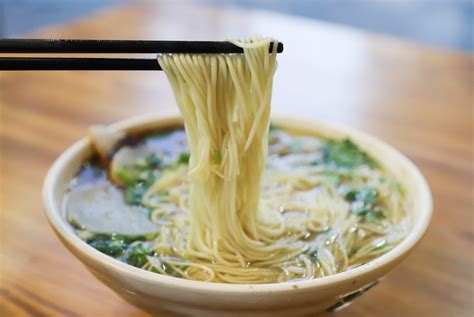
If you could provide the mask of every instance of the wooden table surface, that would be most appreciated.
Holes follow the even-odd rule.
[[[47,28],[29,36],[54,38],[187,39],[215,40],[258,33],[277,37],[285,43],[285,52],[279,56],[279,69],[275,78],[273,111],[325,121],[337,121],[366,131],[394,145],[414,161],[429,181],[434,199],[434,215],[428,232],[413,254],[401,265],[387,276],[381,284],[337,316],[473,316],[474,231],[473,226],[473,57],[465,54],[435,50],[409,43],[310,20],[270,13],[180,4],[177,0],[111,8],[67,24]],[[169,86],[161,72],[2,72],[0,76],[1,215],[0,316],[146,316],[143,312],[129,305],[92,277],[80,263],[63,247],[50,228],[42,210],[41,185],[48,167],[65,148],[83,135],[90,124],[109,123],[131,116],[176,107]]]

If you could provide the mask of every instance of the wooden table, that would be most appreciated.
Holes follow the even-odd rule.
[[[275,78],[273,106],[276,112],[347,124],[369,132],[394,145],[414,161],[427,178],[434,196],[434,215],[430,229],[414,253],[398,268],[388,275],[380,285],[337,316],[473,316],[473,240],[473,102],[473,58],[459,53],[441,51],[333,25],[271,13],[181,4],[166,2],[112,8],[73,22],[42,30],[32,36],[56,38],[167,39],[191,39],[214,40],[257,33],[275,36],[285,43],[285,52],[279,58],[279,69]],[[1,215],[0,316],[141,316],[145,314],[126,303],[92,277],[78,261],[63,247],[50,228],[42,210],[41,185],[48,167],[65,148],[84,134],[88,126],[95,123],[109,123],[134,115],[175,107],[171,91],[162,72],[12,72],[0,74]]]

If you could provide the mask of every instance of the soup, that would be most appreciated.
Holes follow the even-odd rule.
[[[311,135],[295,135],[281,129],[270,127],[270,107],[274,74],[276,70],[276,41],[257,37],[233,42],[243,48],[243,54],[176,54],[158,56],[158,61],[168,78],[184,122],[184,128],[151,133],[144,136],[125,136],[122,132],[104,128],[92,129],[90,135],[103,167],[91,161],[84,165],[72,184],[64,203],[69,222],[76,227],[78,236],[98,250],[134,266],[160,274],[202,281],[243,284],[271,283],[304,280],[335,274],[356,267],[393,248],[407,234],[409,223],[405,214],[403,190],[396,180],[385,173],[378,163],[349,140],[323,140]]]
[[[188,254],[187,247],[190,230],[189,180],[187,176],[189,157],[187,138],[183,128],[152,132],[139,137],[129,137],[114,151],[108,172],[102,167],[98,158],[86,162],[72,181],[64,202],[64,210],[69,221],[75,228],[77,235],[97,250],[131,265],[160,274],[203,281],[231,283],[270,283],[311,279],[335,274],[361,265],[389,251],[401,241],[408,232],[410,224],[406,215],[403,187],[375,161],[348,139],[328,140],[309,135],[297,135],[271,126],[268,142],[268,157],[263,177],[259,208],[261,220],[275,238],[275,246],[293,244],[294,248],[282,258],[277,252],[264,261],[245,262],[238,266],[231,266],[213,259]]]

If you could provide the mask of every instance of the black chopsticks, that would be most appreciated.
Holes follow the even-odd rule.
[[[164,53],[190,53],[212,54],[223,53],[244,53],[241,48],[229,42],[197,41],[158,41],[136,40],[92,40],[70,39],[0,39],[0,53]],[[277,53],[283,52],[283,43],[278,43]],[[271,52],[274,45],[270,45]]]
[[[101,71],[127,70],[132,71],[143,71],[162,70],[157,60],[158,59],[142,59],[120,58],[30,58],[18,58],[7,57],[3,58],[0,58],[0,71],[62,71],[66,70]]]
[[[241,48],[229,42],[195,41],[154,41],[132,40],[80,40],[60,39],[56,40],[42,39],[0,39],[0,53],[31,53],[35,54],[80,53],[86,54],[99,53],[113,54],[118,53],[140,54],[145,53],[163,54],[172,53],[206,54],[230,53],[244,53]],[[151,59],[116,58],[74,58],[52,57],[0,57],[0,70],[127,70],[162,70],[155,58]],[[281,53],[283,49],[283,43],[278,43],[277,53]],[[272,44],[269,51],[273,50]]]

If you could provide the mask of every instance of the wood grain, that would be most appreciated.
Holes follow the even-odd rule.
[[[60,38],[160,39],[214,40],[257,33],[276,36],[285,43],[285,52],[279,56],[279,68],[275,80],[273,107],[275,112],[328,121],[337,121],[367,131],[397,147],[417,164],[428,180],[434,196],[434,216],[428,233],[412,255],[377,287],[336,316],[472,316],[474,308],[473,299],[474,270],[473,189],[473,57],[459,53],[434,50],[394,39],[380,37],[337,26],[282,15],[179,3],[175,1],[157,1],[151,3],[112,8],[69,24],[52,27],[29,36]],[[142,312],[126,303],[93,278],[75,258],[63,247],[50,229],[42,210],[41,183],[50,164],[70,144],[82,136],[91,123],[108,123],[134,115],[175,107],[171,91],[162,72],[6,72],[0,74],[1,217],[0,316],[146,316]]]

